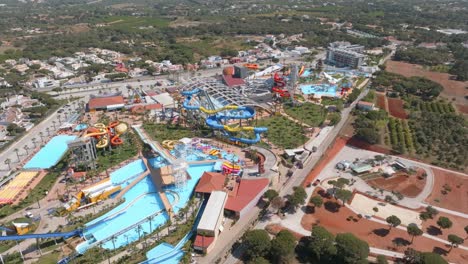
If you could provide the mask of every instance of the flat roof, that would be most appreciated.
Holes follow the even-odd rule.
[[[220,191],[213,191],[211,194],[199,223],[196,229],[215,231],[217,228],[216,224],[218,223],[218,219],[223,215],[224,206],[227,198],[227,193]]]
[[[364,172],[369,171],[372,169],[372,166],[367,164],[356,164],[358,165],[353,165],[352,164],[351,169],[357,173],[360,173]]]

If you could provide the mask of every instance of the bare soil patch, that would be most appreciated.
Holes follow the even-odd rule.
[[[463,238],[466,237],[464,227],[468,225],[468,219],[441,212],[439,212],[433,219],[429,219],[423,222],[422,230],[425,232],[443,239],[448,240],[448,234],[455,234]],[[437,224],[438,217],[446,217],[451,220],[453,224],[451,228],[447,229],[440,230]],[[468,243],[465,239],[465,245],[467,245]]]
[[[426,200],[429,204],[440,207],[461,212],[468,213],[468,177],[460,175],[460,174],[443,170],[432,168],[434,175],[434,186],[433,190],[431,194]],[[444,186],[451,189],[444,194],[443,195]]]
[[[455,99],[455,104],[458,110],[463,113],[468,114],[468,101],[463,97],[467,94],[466,87],[468,87],[468,81],[463,82],[454,80],[452,75],[446,73],[434,72],[426,70],[420,65],[407,63],[403,62],[393,61],[387,61],[386,66],[387,66],[386,70],[390,72],[399,74],[408,77],[415,76],[419,76],[424,77],[440,84],[445,88],[441,94],[441,95],[446,98],[450,100]]]
[[[387,99],[385,95],[386,94],[378,93],[377,94],[377,105],[379,108],[384,110],[388,112],[388,108]]]
[[[407,197],[415,197],[421,193],[426,183],[426,178],[420,176],[424,172],[423,170],[417,174],[413,175],[409,175],[405,173],[397,173],[392,176],[387,178],[381,177],[376,179],[368,180],[367,183],[372,186],[389,191],[393,191],[398,192]]]
[[[393,116],[402,119],[407,119],[408,117],[408,115],[404,109],[403,106],[404,103],[403,100],[394,98],[387,98],[388,103],[389,113]]]

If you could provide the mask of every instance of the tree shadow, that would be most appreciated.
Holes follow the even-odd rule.
[[[434,247],[432,252],[437,254],[446,256],[449,252],[448,250],[447,252],[447,250],[440,247]]]
[[[390,231],[388,229],[384,228],[377,228],[379,229],[374,229],[373,232],[375,235],[382,237],[384,237],[388,235]]]
[[[397,237],[392,240],[393,245],[394,244],[400,246],[407,246],[411,244],[411,242],[405,239],[400,237]]]
[[[308,263],[310,260],[310,253],[308,249],[308,246],[311,240],[309,236],[305,236],[300,239],[295,249],[296,255],[297,260],[301,263]]]
[[[427,233],[431,235],[436,236],[441,235],[442,233],[441,229],[433,225],[432,225],[427,228]]]
[[[306,206],[302,206],[301,209],[305,214],[311,214],[315,213],[315,207],[313,206],[308,205]]]
[[[318,192],[318,194],[323,198],[325,198],[330,199],[332,197],[331,194],[330,194],[324,190],[322,189],[321,188]]]
[[[330,212],[334,213],[339,212],[339,210],[341,206],[341,205],[336,202],[328,201],[324,203],[324,208]]]

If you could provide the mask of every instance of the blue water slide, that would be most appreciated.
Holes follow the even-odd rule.
[[[225,129],[224,124],[220,121],[226,120],[230,120],[235,119],[239,120],[244,119],[249,119],[255,117],[255,109],[251,107],[240,106],[236,109],[226,110],[224,115],[220,112],[210,116],[206,117],[206,124],[210,127],[217,130],[222,130],[229,139],[234,142],[239,142],[247,144],[255,144],[261,140],[260,134],[266,132],[268,128],[262,127],[254,127],[255,138],[251,139],[245,138],[232,137]],[[183,91],[182,95],[187,96],[183,103],[183,107],[188,110],[199,110],[201,106],[190,105],[190,101],[193,96],[201,91],[197,88],[190,91]]]
[[[69,238],[75,236],[81,236],[82,232],[81,228],[73,231],[61,233],[55,233],[35,234],[18,235],[4,236],[0,236],[0,241],[19,240],[29,239],[40,238],[65,238],[63,239]]]

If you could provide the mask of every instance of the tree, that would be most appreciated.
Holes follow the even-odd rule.
[[[277,191],[272,189],[270,189],[265,192],[264,197],[268,199],[269,203],[270,202],[279,195]]]
[[[269,263],[271,262],[266,259],[262,257],[257,257],[253,259],[248,262],[250,264],[271,264]]]
[[[420,219],[424,221],[428,219],[433,219],[433,217],[437,215],[439,212],[437,210],[430,206],[429,206],[425,208],[425,211],[420,213]]]
[[[437,220],[437,225],[442,229],[447,229],[451,227],[452,227],[453,223],[452,222],[449,218],[445,217],[439,217],[438,222]]]
[[[290,206],[295,210],[299,205],[304,204],[307,197],[307,194],[302,186],[297,186],[293,188],[294,190],[292,195],[290,195],[288,199],[289,205]]]
[[[350,233],[343,233],[337,235],[335,239],[337,251],[337,257],[340,262],[338,263],[358,263],[364,260],[366,260],[369,254],[369,245],[365,241],[361,240],[352,234]]]
[[[11,165],[11,160],[8,158],[4,160],[4,162],[7,166],[8,165],[9,170],[11,170],[11,166],[10,163]]]
[[[16,154],[18,159],[18,163],[20,161],[19,150],[20,149],[16,148],[13,150]]]
[[[422,264],[448,264],[448,262],[439,255],[439,254],[431,252],[424,252],[422,253],[421,254],[421,260]]]
[[[416,224],[412,223],[407,226],[407,233],[412,237],[411,241],[411,245],[413,243],[414,237],[419,236],[420,236],[424,233],[423,232]]]
[[[378,255],[377,258],[377,264],[388,264],[388,262],[385,256],[383,255]]]
[[[25,150],[27,154],[25,155],[29,156],[29,146],[28,145],[24,145],[23,149]]]
[[[270,252],[274,263],[287,263],[294,255],[294,251],[296,244],[296,240],[293,234],[286,230],[281,230],[277,235],[271,242],[271,247]]]
[[[37,144],[37,140],[34,136],[31,140],[34,145],[35,150],[37,147],[36,142]]]
[[[454,234],[449,234],[448,236],[448,240],[451,244],[451,246],[450,251],[451,251],[453,247],[457,247],[458,245],[463,244],[464,240],[464,239]]]
[[[388,217],[387,216],[386,221],[389,225],[389,231],[392,227],[396,227],[400,225],[401,224],[401,220],[396,216],[394,215],[392,215]]]
[[[335,195],[335,196],[337,199],[342,200],[343,204],[344,205],[352,196],[352,192],[348,190],[342,189],[338,189]]]
[[[266,230],[257,229],[246,232],[242,240],[242,242],[246,249],[245,254],[248,259],[253,259],[258,257],[262,257],[266,256],[269,252],[271,244],[270,238]]]
[[[464,227],[464,230],[467,235],[468,235],[468,225]],[[468,236],[467,237],[468,239]]]
[[[310,239],[307,245],[307,252],[310,252],[311,255],[309,255],[312,261],[310,262],[325,263],[330,263],[331,259],[336,255],[336,248],[334,244],[335,239],[334,235],[324,228],[320,226],[313,226],[311,234]]]
[[[274,198],[271,202],[271,206],[278,211],[276,213],[278,214],[281,208],[283,208],[285,206],[285,202],[283,198],[278,196]]]
[[[316,207],[320,208],[323,204],[323,200],[321,196],[317,195],[316,195],[312,197],[311,196],[310,203],[311,203]]]

